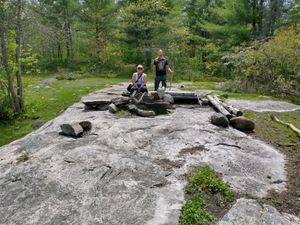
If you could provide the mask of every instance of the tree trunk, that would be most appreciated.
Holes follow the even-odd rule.
[[[263,22],[264,6],[264,0],[259,0],[259,7],[258,11],[259,11],[258,15],[259,13],[258,18],[258,31],[259,35],[262,35],[263,31]]]
[[[72,62],[73,58],[73,42],[72,37],[71,26],[69,22],[70,21],[66,21],[65,28],[66,38],[68,39],[66,39],[67,55],[67,61],[69,65]]]
[[[5,24],[5,14],[6,12],[4,10],[3,3],[0,3],[0,39],[1,47],[2,59],[2,63],[4,67],[6,74],[8,82],[8,87],[10,95],[12,98],[15,110],[17,111],[15,112],[21,113],[21,110],[18,98],[15,92],[13,81],[9,64],[9,60],[8,51],[6,44],[6,33],[7,35]]]
[[[17,87],[17,95],[19,99],[20,109],[22,112],[24,109],[23,89],[22,78],[21,63],[20,59],[21,55],[21,36],[22,32],[21,23],[21,14],[22,4],[21,0],[17,0],[16,12],[17,16],[16,27],[16,46],[17,44],[16,51],[16,65],[17,71],[16,69]]]
[[[270,6],[268,22],[268,35],[272,35],[271,36],[274,34],[277,17],[278,5],[278,0],[270,0]]]
[[[256,34],[257,32],[257,26],[256,28],[257,20],[257,0],[253,0],[252,3],[252,26],[253,34]]]

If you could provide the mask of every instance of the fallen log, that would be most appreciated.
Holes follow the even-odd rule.
[[[222,104],[225,109],[230,113],[238,117],[243,115],[242,111],[239,110],[230,105],[227,104],[223,102],[216,96],[214,96],[215,99]]]
[[[296,133],[298,136],[299,138],[300,136],[300,130],[293,125],[294,124],[284,122],[280,120],[274,115],[270,115],[271,119],[276,122],[277,122],[286,126]]]
[[[141,109],[137,109],[136,114],[143,117],[154,117],[156,115],[154,111],[143,110]]]
[[[165,91],[165,95],[171,95],[173,98],[175,103],[180,103],[193,104],[198,103],[198,98],[195,92],[179,91]],[[154,91],[154,92],[149,93],[154,96],[157,95],[157,92]],[[154,99],[157,100],[159,99]]]
[[[154,111],[150,111],[139,109],[136,105],[132,104],[128,105],[128,110],[132,113],[134,113],[140,116],[145,117],[152,117],[156,115]]]
[[[121,96],[122,97],[117,97],[111,100],[111,102],[117,106],[124,105],[128,104],[130,100],[130,99],[129,97],[125,97]]]
[[[233,118],[232,114],[229,114],[231,113],[227,111],[221,103],[222,102],[218,101],[215,97],[214,99],[214,96],[208,95],[207,98],[216,110],[224,115],[230,120],[232,118]]]

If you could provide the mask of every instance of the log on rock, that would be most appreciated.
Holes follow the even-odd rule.
[[[122,97],[117,97],[112,99],[111,101],[115,106],[119,106],[128,104],[130,100],[130,98],[128,97],[120,96]]]
[[[212,124],[219,126],[226,127],[230,126],[229,125],[229,121],[228,118],[224,115],[220,113],[215,113],[211,116],[211,120]]]
[[[156,115],[154,111],[143,110],[141,109],[137,109],[136,114],[143,117],[154,117]]]
[[[183,103],[192,104],[196,104],[198,103],[198,99],[197,95],[193,92],[181,91],[165,91],[165,95],[171,95],[173,98],[175,103]],[[159,100],[159,99],[156,91],[149,93],[155,97],[155,100]]]
[[[250,120],[245,118],[246,117],[240,116],[242,117],[237,117],[230,119],[230,124],[235,128],[242,131],[253,131],[255,128],[255,124],[254,122]]]
[[[140,116],[147,117],[152,117],[156,115],[154,111],[143,110],[138,108],[136,105],[132,104],[128,105],[128,110],[132,113],[134,113]]]
[[[85,109],[88,110],[107,110],[109,105],[111,102],[111,98],[105,98],[101,96],[87,96],[82,99],[82,103],[85,105]]]
[[[214,96],[208,95],[207,98],[216,110],[221,113],[225,116],[230,120],[233,116],[230,114],[231,113],[227,111],[218,99],[214,98]]]
[[[222,103],[225,109],[231,113],[232,114],[238,117],[242,116],[243,114],[243,112],[238,109],[234,108],[234,107],[229,105],[225,103]]]
[[[227,111],[234,115],[238,117],[243,115],[243,112],[236,108],[232,106],[227,104],[227,103],[222,102],[218,97],[214,96],[214,98],[218,100],[223,106]]]

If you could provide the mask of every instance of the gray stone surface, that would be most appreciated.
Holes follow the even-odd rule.
[[[211,120],[212,124],[217,125],[217,126],[228,127],[229,125],[229,119],[228,121],[227,117],[220,113],[215,113],[211,116]]]
[[[260,206],[255,200],[247,199],[242,199],[238,199],[236,203],[227,214],[223,217],[221,221],[219,221],[218,225],[299,225],[300,221],[297,217],[285,214],[280,214],[274,207],[267,205]]]
[[[223,178],[238,192],[252,194],[256,196],[265,196],[268,190],[283,191],[286,185],[285,158],[276,149],[233,128],[221,129],[210,123],[210,116],[214,113],[214,109],[185,106],[178,106],[172,114],[157,116],[153,118],[135,117],[119,117],[106,111],[85,111],[83,103],[76,103],[59,116],[36,131],[19,140],[0,148],[0,224],[7,225],[68,225],[173,225],[177,224],[184,198],[185,175],[193,166],[208,165],[223,174]],[[60,124],[73,122],[76,121],[91,121],[93,125],[92,133],[79,139],[71,138],[59,135]],[[203,145],[207,150],[190,154],[180,154],[181,150]],[[24,150],[28,153],[29,161],[17,163],[17,159]],[[175,163],[165,166],[166,162],[176,162],[181,161],[180,166],[172,167]],[[277,180],[282,180],[282,183],[273,183]],[[93,94],[103,95],[104,91]],[[255,218],[260,222],[264,218]],[[122,88],[126,85],[111,88]]]
[[[294,111],[298,109],[300,109],[300,106],[290,103],[282,101],[262,100],[251,100],[231,99],[227,99],[225,102],[241,110],[249,110],[259,112],[272,111],[279,112]]]

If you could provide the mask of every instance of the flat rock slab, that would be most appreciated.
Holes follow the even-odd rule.
[[[300,219],[296,217],[286,214],[280,214],[274,207],[267,205],[262,206],[254,200],[249,199],[245,199],[241,198],[243,199],[238,199],[234,206],[230,210],[217,225],[300,225]]]
[[[80,224],[85,225],[177,225],[184,199],[185,174],[194,166],[208,165],[223,174],[223,179],[228,182],[236,191],[261,197],[266,195],[268,190],[283,191],[286,185],[285,157],[275,149],[261,141],[230,127],[226,129],[214,126],[210,122],[210,117],[214,113],[214,109],[183,106],[177,108],[172,114],[157,116],[153,118],[135,117],[120,117],[107,111],[84,111],[84,103],[76,103],[55,119],[47,123],[38,130],[21,139],[0,148],[0,224],[11,225],[41,225],[45,224],[74,225]],[[59,135],[60,124],[72,122],[73,121],[90,121],[93,125],[92,133],[79,139],[71,138]],[[30,160],[17,164],[17,159],[25,150]],[[194,152],[186,149],[198,147],[206,150]],[[187,154],[181,154],[184,148]]]
[[[282,101],[262,100],[245,100],[231,99],[227,99],[225,102],[241,110],[249,110],[259,112],[273,111],[276,112],[283,112],[294,111],[300,109],[300,106],[290,103]]]

